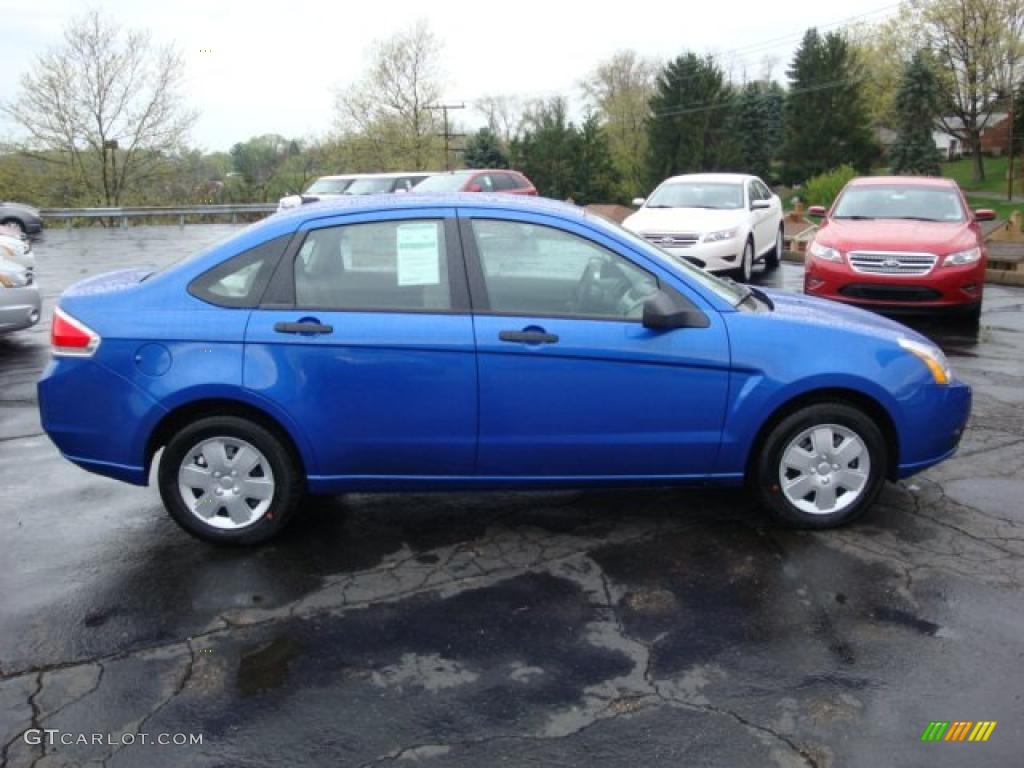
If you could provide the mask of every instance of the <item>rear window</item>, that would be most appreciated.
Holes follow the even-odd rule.
[[[197,277],[189,285],[189,292],[199,299],[218,306],[233,308],[252,308],[258,305],[280,258],[287,246],[292,235],[286,235],[269,241],[235,256]]]

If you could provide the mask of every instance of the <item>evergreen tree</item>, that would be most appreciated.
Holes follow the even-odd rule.
[[[573,199],[577,204],[600,203],[611,203],[617,200],[622,176],[617,169],[607,133],[596,114],[591,113],[578,129],[576,140],[578,145],[577,155],[578,159],[577,174]]]
[[[509,168],[508,158],[497,135],[488,127],[483,127],[468,138],[463,155],[464,161],[467,168]]]
[[[783,138],[783,113],[785,102],[785,91],[775,82],[756,81],[748,83],[741,88],[737,97],[733,124],[738,144],[740,166],[747,172],[768,180],[773,177],[772,164],[777,157]]]
[[[702,58],[693,53],[686,53],[669,62],[658,75],[650,105],[652,113],[648,121],[647,179],[650,185],[656,184],[668,176],[689,172],[727,170],[737,162],[737,144],[730,125],[730,111],[733,104],[733,92],[721,69],[711,57]]]
[[[894,102],[897,124],[897,139],[891,150],[891,162],[894,173],[912,175],[940,175],[939,153],[933,137],[933,130],[942,109],[942,93],[940,83],[924,51],[918,51],[907,64],[902,74]]]
[[[549,100],[535,103],[524,117],[522,134],[511,142],[510,150],[513,166],[527,175],[534,183],[541,195],[557,199],[566,199],[574,196],[578,164],[577,157],[579,146],[576,128],[568,118],[568,105],[563,97],[555,97]]]
[[[846,37],[837,31],[822,36],[812,27],[806,33],[787,72],[790,82],[790,90],[786,98],[784,140],[782,153],[785,180],[790,183],[802,182],[813,176],[844,164],[850,164],[862,173],[866,173],[877,153],[863,91],[862,69]]]

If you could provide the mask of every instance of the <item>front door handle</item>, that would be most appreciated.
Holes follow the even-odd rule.
[[[301,322],[279,322],[274,325],[274,330],[279,333],[304,334],[329,334],[333,332],[333,326],[319,323],[314,321],[303,321]]]
[[[499,332],[499,340],[507,342],[515,342],[531,344],[557,343],[559,339],[557,335],[548,333],[542,330],[529,330],[515,331],[508,330]]]

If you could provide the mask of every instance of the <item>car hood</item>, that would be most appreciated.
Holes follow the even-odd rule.
[[[912,339],[934,346],[933,342],[907,326],[873,312],[833,301],[781,291],[762,289],[774,304],[773,316],[782,319],[795,321],[802,324],[810,324],[866,334],[895,341],[900,337]]]
[[[973,247],[978,243],[969,222],[928,222],[897,220],[843,220],[829,219],[814,237],[820,244],[846,252],[852,250],[903,251],[927,252],[942,255]]]
[[[14,202],[7,201],[0,203],[0,207],[15,209],[26,212],[33,216],[38,218],[40,214],[39,209],[33,207],[25,204]]]
[[[642,208],[623,221],[623,226],[631,231],[645,233],[704,233],[728,228],[740,224],[744,214],[744,210],[722,210],[687,208]]]

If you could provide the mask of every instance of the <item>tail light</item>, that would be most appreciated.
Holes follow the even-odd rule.
[[[94,354],[100,343],[100,336],[94,331],[76,319],[72,317],[58,307],[55,309],[51,329],[51,337],[52,351],[55,356],[69,356],[88,357]]]

